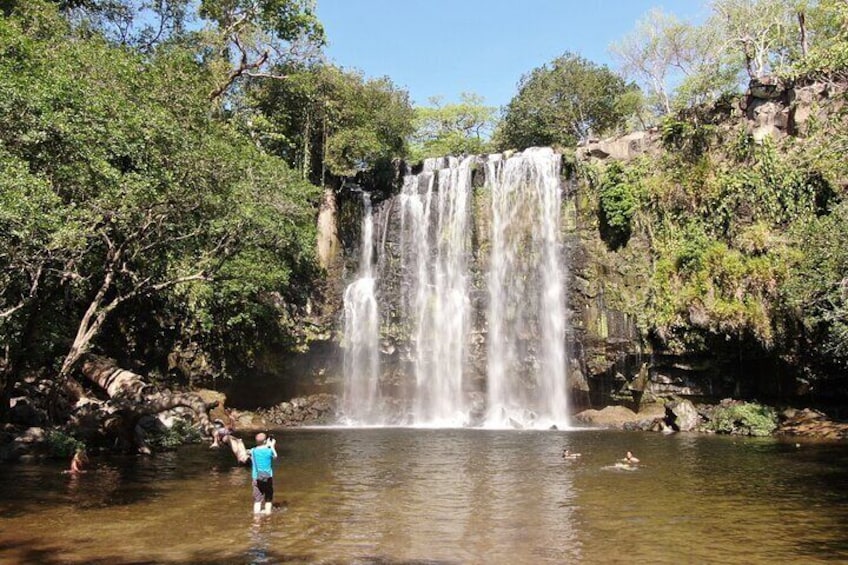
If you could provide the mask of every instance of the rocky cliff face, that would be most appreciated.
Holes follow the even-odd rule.
[[[582,349],[589,398],[593,406],[611,401],[628,403],[637,408],[640,403],[662,397],[683,396],[713,400],[729,397],[790,398],[807,393],[806,381],[798,378],[797,371],[779,358],[754,352],[717,349],[709,355],[664,351],[638,329],[648,327],[645,321],[621,312],[639,312],[639,304],[646,304],[651,264],[651,248],[644,229],[635,234],[624,248],[612,252],[599,238],[598,205],[595,194],[584,185],[577,185],[571,198],[575,225],[573,295],[582,332],[576,341]],[[842,86],[828,84],[787,85],[777,81],[764,80],[751,84],[745,96],[700,111],[695,120],[710,124],[722,132],[747,133],[756,144],[769,139],[776,144],[792,137],[804,137],[818,124],[824,123],[829,115],[842,111]],[[584,163],[602,169],[613,161],[628,162],[642,156],[657,157],[663,153],[661,131],[655,129],[602,140],[591,140],[576,150],[577,167]]]

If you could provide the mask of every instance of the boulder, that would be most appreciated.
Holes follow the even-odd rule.
[[[762,77],[760,78],[752,79],[749,84],[748,94],[751,98],[766,100],[774,100],[782,98],[786,90],[786,86],[776,77]]]
[[[47,414],[45,410],[35,404],[31,398],[25,397],[18,397],[10,399],[9,422],[16,424],[30,427],[37,426],[41,426],[47,423]]]
[[[13,461],[35,457],[44,456],[47,452],[46,448],[47,434],[44,428],[38,427],[30,427],[13,434],[4,434],[3,442],[0,446],[0,461]]]
[[[648,422],[648,428],[653,420],[653,416],[658,415],[652,407],[647,407],[638,414],[625,406],[615,405],[608,406],[600,410],[590,409],[578,413],[574,416],[574,420],[580,423],[585,424],[604,427],[619,428],[624,428],[626,424],[634,425],[638,424],[637,427],[641,428],[644,422]]]
[[[258,412],[257,416],[263,423],[289,427],[294,427],[302,425],[329,424],[334,422],[336,418],[336,407],[339,399],[334,395],[328,394],[316,394],[305,397],[299,397]]]
[[[626,161],[631,160],[637,156],[649,150],[651,143],[650,133],[643,131],[628,134],[624,136],[610,138],[600,141],[591,140],[582,147],[578,149],[578,157],[586,159],[587,158],[605,159],[609,158]]]
[[[700,423],[700,417],[697,410],[691,401],[684,399],[670,402],[665,405],[666,421],[670,427],[676,431],[692,431],[697,429]]]
[[[848,439],[848,423],[836,421],[829,418],[823,413],[812,409],[806,408],[802,410],[790,409],[783,412],[780,416],[781,421],[776,432],[781,435],[812,437],[830,439]]]

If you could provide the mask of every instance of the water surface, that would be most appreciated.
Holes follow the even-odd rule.
[[[678,434],[673,436],[605,431],[521,431],[384,429],[278,431],[277,493],[281,505],[271,516],[256,520],[251,513],[249,469],[236,465],[229,452],[195,446],[151,457],[93,458],[92,471],[76,479],[62,474],[60,465],[0,465],[0,563],[511,563],[739,563],[848,561],[848,444],[803,443]],[[614,463],[630,449],[643,461],[636,469],[619,468]],[[578,460],[563,461],[559,455],[564,447],[583,454]]]

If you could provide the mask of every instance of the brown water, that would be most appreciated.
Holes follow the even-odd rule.
[[[271,516],[256,520],[251,513],[249,469],[237,466],[228,452],[197,446],[147,458],[92,458],[92,472],[75,479],[62,474],[57,465],[0,465],[0,562],[5,563],[507,563],[775,563],[848,562],[848,444],[803,443],[688,435],[660,435],[603,431],[533,432],[469,430],[327,429],[278,432],[277,492],[282,505]],[[643,462],[633,471],[613,465],[630,448]],[[564,447],[584,454],[579,460],[563,461],[559,456]]]

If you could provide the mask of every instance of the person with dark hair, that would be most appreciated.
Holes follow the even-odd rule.
[[[275,448],[276,440],[272,438],[261,432],[256,435],[257,446],[249,451],[252,463],[253,507],[254,514],[270,514],[272,510],[274,492],[273,481],[273,460],[278,457]]]
[[[640,462],[640,460],[633,455],[631,451],[627,451],[625,456],[623,460],[622,461],[628,465],[632,465],[636,464]]]

